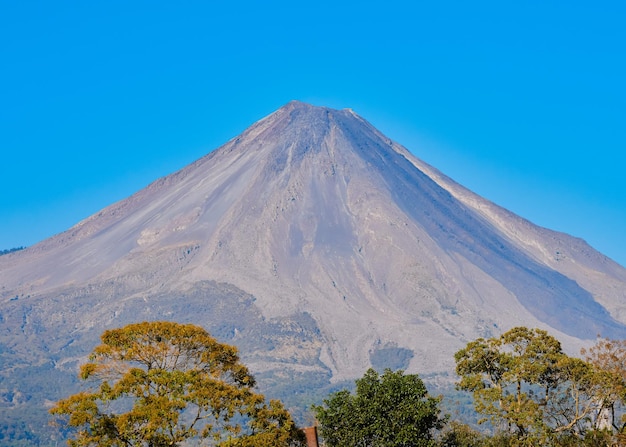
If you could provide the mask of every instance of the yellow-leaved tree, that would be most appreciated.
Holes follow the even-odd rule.
[[[193,439],[212,439],[217,445],[240,446],[291,446],[304,445],[302,433],[279,401],[265,402],[264,396],[253,391],[255,380],[246,367],[240,362],[236,347],[220,343],[199,326],[157,321],[131,324],[122,328],[105,331],[101,337],[102,344],[96,347],[90,357],[90,361],[81,367],[80,378],[93,384],[90,389],[73,395],[56,403],[50,412],[57,416],[57,422],[73,429],[70,446],[140,446],[155,447],[180,445],[183,441]]]

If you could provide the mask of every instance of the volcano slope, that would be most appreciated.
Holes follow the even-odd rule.
[[[201,325],[222,341],[239,346],[244,361],[255,373],[264,392],[297,405],[293,397],[361,376],[369,366],[399,368],[431,378],[452,377],[454,352],[478,336],[489,337],[517,325],[548,329],[573,353],[598,335],[626,339],[626,270],[576,238],[539,227],[469,191],[390,140],[351,110],[334,110],[293,101],[250,127],[235,139],[183,169],[157,181],[127,199],[106,208],[64,232],[27,249],[0,257],[0,405],[6,422],[20,421],[26,411],[44,411],[50,402],[78,390],[74,374],[104,330],[142,320],[168,320]]]

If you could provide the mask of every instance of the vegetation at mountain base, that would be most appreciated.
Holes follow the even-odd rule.
[[[456,393],[448,391],[445,400],[431,397],[417,375],[405,376],[401,370],[394,373],[388,369],[380,376],[371,368],[356,384],[356,393],[343,390],[331,394],[321,406],[313,406],[326,447],[367,446],[514,447],[525,446],[586,447],[626,446],[626,420],[624,414],[626,399],[626,342],[601,338],[593,348],[582,351],[583,359],[566,355],[557,339],[542,330],[516,327],[498,337],[480,338],[469,343],[455,355],[459,380]],[[475,414],[468,410],[469,402],[462,396],[471,391]],[[442,408],[455,411],[455,418],[439,416]],[[483,416],[475,424],[467,423],[476,414]]]
[[[626,446],[626,340],[599,339],[595,345],[581,352],[581,358],[566,356],[558,340],[542,330],[517,327],[497,337],[476,339],[455,354],[459,379],[454,389],[451,385],[428,385],[417,375],[386,369],[381,374],[370,368],[358,381],[330,384],[324,371],[303,371],[300,376],[287,377],[277,369],[257,376],[278,400],[265,401],[264,396],[254,391],[257,381],[240,360],[236,347],[220,343],[199,326],[166,322],[136,323],[105,332],[78,378],[51,363],[20,370],[38,376],[38,391],[57,401],[52,411],[54,424],[49,426],[50,415],[31,411],[27,404],[31,396],[11,386],[0,391],[0,447],[54,446],[67,442],[73,446],[189,445],[204,438],[208,445],[230,447],[303,445],[303,439],[293,420],[318,425],[323,447],[365,446],[511,447],[524,446],[575,447]],[[83,391],[63,399],[64,381],[70,379],[85,386]],[[308,327],[304,318],[297,327]]]
[[[81,367],[80,378],[97,386],[73,395],[56,403],[50,412],[57,417],[57,423],[73,429],[69,442],[70,446],[145,446],[152,447],[178,445],[189,439],[212,439],[218,446],[229,447],[301,445],[302,435],[281,403],[275,400],[266,403],[263,395],[253,392],[255,380],[239,359],[236,347],[220,343],[199,326],[160,321],[130,324],[122,328],[105,331],[101,337],[102,344],[93,349],[89,362]]]
[[[387,368],[381,376],[374,369],[369,369],[362,378],[356,381],[356,393],[352,394],[347,390],[338,391],[325,400],[323,405],[313,407],[319,424],[320,434],[328,446],[339,447],[369,446],[386,447],[436,446],[434,438],[435,431],[443,426],[445,420],[440,415],[439,403],[441,399],[429,395],[423,381],[415,374],[405,375],[401,369],[395,372]]]
[[[626,340],[611,340],[607,338],[602,338],[595,345],[588,350],[584,349],[580,352],[592,365],[608,374],[608,379],[604,384],[603,394],[599,397],[598,404],[602,409],[602,416],[612,423],[612,428],[626,436],[626,414],[622,414],[621,419],[617,417],[616,411],[620,408],[620,404],[626,404]]]
[[[49,424],[50,416],[46,408],[46,402],[58,399],[67,394],[64,390],[71,386],[75,387],[78,382],[76,375],[65,370],[57,369],[51,361],[37,365],[31,365],[27,367],[6,362],[5,352],[0,352],[0,398],[0,447],[52,446],[63,445],[65,437],[63,430]],[[47,400],[43,404],[33,405],[39,396],[46,396]],[[27,380],[30,385],[26,390],[19,380]]]
[[[467,425],[453,420],[440,434],[438,441],[438,447],[512,447],[520,445],[518,437],[514,434],[502,431],[491,434],[485,433]],[[533,444],[534,446],[575,447],[618,447],[622,446],[617,438],[615,444],[613,435],[610,432],[597,430],[586,433],[584,438],[579,438],[575,436],[567,435],[561,437],[544,444],[541,443]]]
[[[550,445],[593,445],[599,439],[610,438],[613,430],[618,438],[625,427],[614,423],[616,406],[625,402],[624,388],[625,380],[623,363],[624,345],[620,342],[602,340],[588,352],[592,362],[568,356],[563,352],[559,341],[543,330],[516,327],[498,337],[477,339],[455,354],[456,371],[460,378],[458,385],[460,389],[472,392],[476,411],[484,416],[498,432],[508,439],[508,445],[521,446]]]

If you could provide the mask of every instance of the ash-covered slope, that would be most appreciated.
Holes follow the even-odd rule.
[[[385,137],[351,110],[332,110],[292,101],[209,155],[82,222],[66,232],[23,251],[0,257],[1,311],[0,360],[17,371],[48,363],[57,371],[70,370],[91,349],[104,329],[143,319],[164,319],[201,324],[225,341],[239,345],[246,360],[268,389],[290,381],[322,382],[359,377],[368,366],[403,368],[424,374],[451,372],[454,351],[478,336],[490,336],[518,324],[547,328],[573,349],[597,335],[626,338],[626,270],[575,238],[538,227],[471,193]],[[2,373],[9,386],[27,386]]]

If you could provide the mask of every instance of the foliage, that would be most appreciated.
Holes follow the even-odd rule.
[[[35,446],[42,447],[60,445],[59,441],[65,438],[64,433],[57,427],[49,425],[50,416],[43,403],[43,398],[60,398],[63,394],[61,390],[63,385],[69,382],[77,383],[75,378],[68,375],[66,371],[56,368],[52,362],[36,365],[8,367],[0,371],[0,447]],[[0,356],[0,365],[15,365],[10,363],[11,357],[2,352]],[[28,379],[30,386],[29,388],[20,387],[19,379]],[[39,405],[32,405],[43,395]]]
[[[528,389],[528,385],[540,385],[548,391],[552,388],[555,366],[561,353],[560,343],[540,330],[531,331],[525,328],[515,328],[498,338],[480,339],[470,343],[466,347],[455,354],[457,365],[457,373],[461,378],[459,388],[473,392],[476,410],[488,417],[495,426],[504,425],[515,429],[521,438],[543,433],[544,429],[538,401]]]
[[[620,433],[626,437],[626,415],[622,414],[621,424],[617,425],[616,411],[622,406],[626,405],[626,340],[611,340],[607,338],[603,338],[598,340],[596,344],[588,350],[582,349],[581,354],[585,356],[587,360],[597,368],[605,373],[604,392],[599,398],[604,415],[609,417],[611,421],[610,425]]]
[[[466,425],[457,423],[452,423],[450,427],[443,432],[439,440],[438,447],[513,447],[519,445],[519,438],[513,434],[500,432],[492,435],[479,432]],[[598,430],[591,430],[586,432],[584,437],[580,437],[572,434],[567,434],[554,438],[548,443],[537,443],[536,445],[544,446],[549,445],[555,447],[596,447],[619,446],[626,445],[618,440],[615,442],[611,432]]]
[[[603,407],[619,393],[613,386],[615,374],[590,362],[570,357],[563,353],[559,342],[544,330],[516,327],[496,338],[477,339],[455,354],[456,370],[461,379],[458,384],[459,389],[473,392],[475,408],[504,433],[514,434],[511,445],[569,445],[599,436],[598,416]]]
[[[101,336],[102,344],[94,349],[89,362],[81,367],[80,378],[98,383],[99,387],[78,393],[58,402],[50,412],[59,416],[65,424],[76,429],[70,446],[145,446],[152,447],[177,445],[188,439],[211,438],[225,446],[287,446],[301,437],[290,416],[278,401],[264,402],[264,397],[251,391],[256,381],[240,361],[235,347],[219,343],[202,328],[189,324],[185,325],[169,322],[143,322],[107,331]]]
[[[449,425],[442,433],[438,445],[441,447],[480,447],[485,445],[487,436],[469,427],[468,425],[453,421]]]
[[[380,377],[374,369],[369,369],[362,378],[356,381],[356,395],[344,390],[332,394],[329,398],[324,400],[324,405],[313,407],[319,423],[320,435],[330,447],[376,446],[381,447],[434,446],[433,431],[443,426],[443,419],[440,418],[439,399],[429,396],[425,386],[418,375],[405,375],[402,370],[394,372],[387,368]]]

